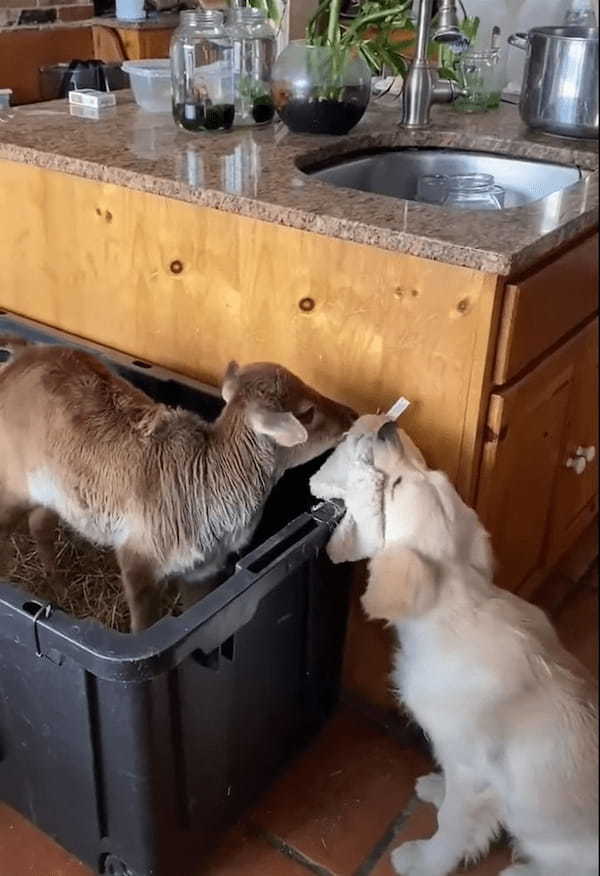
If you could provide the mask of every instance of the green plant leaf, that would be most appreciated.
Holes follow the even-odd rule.
[[[439,74],[441,78],[449,79],[454,81],[458,81],[458,77],[454,70],[449,67],[441,66],[439,70]]]

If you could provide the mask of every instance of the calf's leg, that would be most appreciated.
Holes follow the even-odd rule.
[[[176,579],[180,595],[183,611],[186,611],[226,580],[233,573],[235,566],[235,558],[226,551],[217,551],[209,560],[189,574],[186,578],[180,577]]]
[[[126,545],[115,550],[121,572],[122,582],[130,613],[130,628],[132,633],[140,632],[154,624],[160,618],[160,595],[159,578],[156,566],[149,558],[144,556],[132,547]]]
[[[27,505],[20,501],[6,490],[0,484],[0,548],[3,560],[10,555],[8,544],[8,540],[10,536],[28,510]]]
[[[39,506],[29,513],[28,521],[30,533],[35,542],[38,553],[48,576],[53,577],[56,573],[56,561],[55,540],[58,521],[58,515],[52,510]]]

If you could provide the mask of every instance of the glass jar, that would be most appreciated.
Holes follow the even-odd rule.
[[[371,69],[356,49],[345,49],[339,46],[313,46],[301,41],[292,41],[279,55],[273,67],[271,91],[276,111],[289,130],[296,133],[339,135],[347,134],[362,118],[369,102],[371,81]]]
[[[488,174],[461,174],[451,175],[433,174],[420,177],[417,186],[417,200],[427,203],[461,209],[484,210],[491,210],[502,209],[504,205],[504,189],[496,184],[492,175]]]
[[[458,73],[461,86],[468,91],[468,96],[459,98],[453,103],[454,108],[463,112],[482,112],[499,107],[502,91],[507,84],[506,65],[506,53],[499,47],[486,50],[470,50],[463,53],[460,60]]]
[[[597,27],[596,15],[592,0],[571,0],[564,16],[563,23],[566,26]]]
[[[233,59],[232,42],[225,28],[221,10],[197,10],[181,12],[179,25],[172,36],[170,50],[173,106],[173,113],[176,123],[187,131],[208,131],[227,130],[232,127],[234,119]]]
[[[274,117],[274,108],[270,91],[271,73],[276,51],[276,35],[263,10],[250,7],[239,7],[232,9],[228,22],[227,30],[233,44],[233,61],[235,120],[236,125],[268,124]]]

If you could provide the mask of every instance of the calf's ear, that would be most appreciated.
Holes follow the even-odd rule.
[[[248,410],[248,421],[252,429],[258,434],[265,435],[271,438],[279,445],[285,447],[293,447],[305,443],[308,438],[308,433],[304,425],[290,412],[279,412],[265,409],[257,405],[251,405]]]
[[[238,378],[240,369],[238,363],[232,359],[228,366],[222,383],[221,394],[226,403],[230,402],[234,395],[238,385]]]

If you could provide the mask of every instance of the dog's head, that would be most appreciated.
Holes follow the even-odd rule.
[[[372,465],[382,478],[383,547],[371,560],[369,585],[363,599],[363,606],[369,617],[394,621],[411,613],[420,613],[430,606],[436,595],[438,583],[449,566],[468,566],[489,577],[492,571],[492,559],[488,536],[473,510],[465,505],[445,474],[428,468],[420,452],[406,434],[390,422],[386,422],[375,432],[372,443]]]

